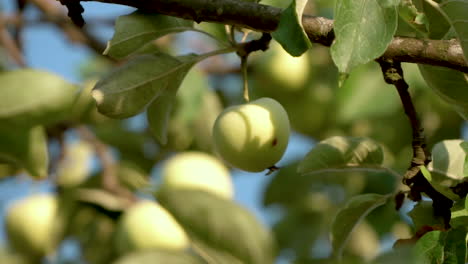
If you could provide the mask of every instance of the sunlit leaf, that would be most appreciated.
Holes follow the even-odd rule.
[[[171,33],[175,33],[193,29],[193,21],[186,20],[170,16],[152,13],[145,13],[141,11],[137,11],[131,14],[118,17],[116,21],[114,37],[109,42],[104,54],[117,59],[123,58],[138,50],[142,46],[158,38]]]
[[[122,66],[117,68],[102,78],[95,86],[92,94],[97,103],[98,109],[104,115],[115,118],[126,118],[138,114],[158,96],[163,93],[165,89],[177,89],[186,74],[195,61],[188,59],[182,60],[163,53],[140,55]]]
[[[311,47],[311,43],[308,37],[303,28],[302,23],[302,16],[306,5],[308,1],[306,0],[293,0],[289,6],[283,11],[280,20],[279,25],[276,31],[271,34],[283,47],[287,52],[293,56],[299,56],[309,49]]]
[[[301,174],[306,174],[319,173],[329,171],[335,171],[340,170],[345,171],[354,169],[385,170],[382,166],[383,158],[383,150],[377,143],[370,139],[335,136],[322,141],[315,146],[310,151],[299,165],[298,170]]]
[[[340,257],[346,244],[348,241],[353,230],[371,211],[387,202],[391,195],[367,194],[361,194],[363,195],[356,196],[350,199],[347,203],[336,215],[332,223],[331,235],[333,252],[336,257]]]
[[[357,0],[337,0],[335,5],[334,24],[335,40],[331,47],[331,55],[340,72],[344,73],[348,73],[355,67],[361,64],[364,64],[382,55],[390,43],[397,28],[398,17],[397,12],[398,1],[379,1]]]
[[[451,199],[456,200],[461,198],[453,192],[450,188],[463,181],[465,177],[464,172],[465,160],[467,156],[466,154],[459,144],[463,142],[462,140],[444,140],[433,146],[432,153],[432,162],[427,166],[428,171],[427,172],[423,166],[422,170],[423,174],[435,189]]]
[[[47,72],[30,69],[23,69],[21,70],[10,71],[0,74],[0,82],[2,86],[0,90],[0,123],[5,123],[32,127],[41,124],[48,124],[63,120],[70,114],[71,108],[78,94],[78,90],[76,86],[67,82],[57,75]]]
[[[15,164],[20,167],[25,168],[32,177],[38,179],[43,179],[47,177],[48,173],[48,165],[49,157],[48,159],[47,138],[43,126],[38,126],[30,128],[18,127],[13,127],[8,125],[6,126],[0,126],[0,160]]]
[[[272,263],[274,256],[274,244],[270,233],[249,211],[234,202],[203,191],[183,190],[178,191],[160,192],[157,197],[158,201],[169,211],[184,228],[189,235],[197,240],[202,241],[205,245],[229,254],[245,263]]]

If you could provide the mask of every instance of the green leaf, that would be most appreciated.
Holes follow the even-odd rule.
[[[332,246],[334,254],[337,258],[341,257],[343,250],[347,243],[353,230],[369,213],[378,207],[385,204],[392,195],[367,194],[363,194],[351,198],[344,207],[339,210],[332,223],[331,234]]]
[[[272,263],[274,258],[274,243],[270,232],[246,209],[234,202],[206,192],[191,190],[179,190],[177,191],[163,191],[158,194],[157,199],[176,219],[184,228],[191,238],[202,242],[206,245],[216,250],[227,253],[240,260],[244,263]]]
[[[461,140],[444,140],[433,146],[432,153],[432,162],[427,166],[428,171],[427,172],[423,166],[421,169],[425,177],[435,189],[453,200],[458,200],[461,198],[453,192],[450,188],[465,180],[464,170],[466,154],[460,145],[463,141]]]
[[[432,39],[444,39],[451,27],[449,23],[444,15],[440,9],[435,7],[427,1],[423,0],[422,3],[423,10],[427,20],[428,27],[429,33],[428,37]]]
[[[169,121],[175,100],[175,90],[166,90],[162,95],[157,97],[148,107],[147,112],[148,125],[153,136],[163,145],[167,144],[167,136]]]
[[[468,226],[468,210],[467,205],[468,199],[465,197],[466,198],[455,202],[451,209],[451,218],[450,223],[451,227],[456,228],[460,227],[461,228]]]
[[[426,233],[422,238],[420,238],[416,244],[414,249],[417,255],[425,260],[423,263],[440,264],[464,264],[466,256],[466,231],[462,229],[451,229],[448,231],[434,231]]]
[[[128,15],[118,17],[116,21],[114,37],[109,42],[104,54],[116,59],[121,59],[131,54],[149,42],[168,34],[191,30],[193,29],[193,21],[186,20],[174,17],[151,13],[145,13],[141,11],[137,11]]]
[[[418,65],[420,71],[424,79],[431,88],[446,102],[466,120],[468,120],[468,80],[465,73],[446,68],[424,65]]]
[[[31,176],[37,179],[43,179],[47,177],[48,173],[48,159],[47,138],[43,127],[41,126],[32,127],[32,128],[17,127],[6,125],[2,125],[0,128],[0,160],[15,164],[16,165],[25,168]]]
[[[205,77],[201,71],[194,68],[188,72],[178,90],[176,95],[176,89],[167,90],[153,102],[148,106],[147,116],[150,129],[153,135],[160,143],[165,145],[168,141],[168,135],[175,137],[170,139],[171,144],[174,139],[180,142],[178,137],[185,137],[184,132],[190,135],[190,143],[192,138],[192,126],[196,118],[200,116],[200,111],[203,105],[203,97],[207,91],[208,83]]]
[[[0,93],[1,102],[0,107],[0,123],[33,127],[42,124],[48,124],[60,121],[66,118],[70,112],[78,93],[77,87],[67,82],[60,77],[54,74],[42,71],[30,69],[24,69],[20,70],[10,71],[0,74],[0,82],[2,86]]]
[[[383,161],[383,150],[377,143],[370,139],[364,138],[358,138],[335,136],[320,142],[311,150],[301,162],[298,167],[298,171],[302,174],[307,174],[320,173],[330,171],[349,171],[353,169],[374,170],[385,170],[385,168],[381,166]]]
[[[302,17],[304,9],[307,3],[307,0],[293,0],[291,4],[283,11],[280,20],[279,25],[276,31],[271,34],[282,46],[287,52],[293,56],[299,56],[309,49],[311,47],[311,43],[306,33],[303,28],[302,21]]]
[[[150,186],[150,178],[147,172],[145,171],[133,162],[126,160],[119,162],[118,172],[117,176],[118,176],[120,183],[129,189],[133,191],[142,189]]]
[[[468,0],[443,0],[439,5],[440,7],[446,15],[450,24],[455,31],[456,35],[457,35],[464,53],[465,60],[468,65],[468,4]]]
[[[185,252],[177,252],[157,250],[158,251],[149,251],[137,252],[126,255],[112,263],[115,264],[152,264],[156,263],[185,264],[201,264],[205,263],[201,261],[197,257]]]
[[[197,239],[192,236],[191,239],[191,243],[193,250],[205,259],[206,263],[218,263],[241,264],[246,263],[235,257],[227,251],[219,250],[208,245],[202,241]]]
[[[437,226],[441,227],[441,228],[445,226],[444,219],[441,217],[435,216],[431,201],[419,201],[408,214],[411,218],[413,222],[415,230],[420,230],[424,226],[433,226],[433,227]]]
[[[188,58],[180,59],[162,53],[141,55],[134,58],[124,65],[119,67],[102,78],[95,86],[92,94],[97,103],[98,111],[109,117],[116,118],[124,118],[133,116],[141,112],[147,106],[158,96],[168,89],[177,89],[187,72],[196,61]]]
[[[397,12],[398,1],[337,0],[335,5],[334,24],[335,40],[331,47],[331,55],[340,72],[344,73],[348,73],[355,67],[361,64],[364,64],[382,55],[392,40],[397,28],[398,17]]]

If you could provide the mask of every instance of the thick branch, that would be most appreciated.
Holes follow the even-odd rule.
[[[150,12],[154,12],[183,18],[199,22],[204,21],[221,23],[234,25],[238,27],[243,27],[263,32],[272,32],[277,28],[281,15],[281,9],[256,3],[236,0],[74,0],[79,2],[84,1],[95,1],[107,3],[120,4],[137,8]],[[382,57],[386,59],[393,59],[402,62],[416,63],[447,67],[464,72],[468,72],[468,66],[464,61],[461,47],[458,41],[438,40],[422,40],[418,39],[397,37],[392,42]],[[333,20],[305,15],[303,18],[303,25],[306,32],[311,41],[327,46],[330,46],[334,38],[333,29]]]

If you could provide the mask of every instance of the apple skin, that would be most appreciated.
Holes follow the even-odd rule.
[[[220,114],[215,122],[213,129],[214,144],[216,152],[228,163],[234,167],[245,171],[254,172],[260,172],[275,165],[280,160],[284,153],[288,144],[290,132],[290,125],[288,116],[285,110],[280,103],[273,99],[269,98],[261,98],[245,104],[228,107]]]
[[[228,199],[233,199],[233,185],[229,171],[220,160],[213,156],[202,152],[192,151],[180,153],[166,161],[162,170],[162,178],[161,189],[171,190],[182,189],[193,189],[206,191],[221,197]]]
[[[267,66],[271,72],[269,73],[272,78],[280,83],[282,88],[290,92],[295,91],[301,90],[307,82],[310,70],[310,63],[307,54],[303,54],[302,56],[298,57],[294,57],[289,54],[279,45],[275,42],[276,43],[272,45],[272,49],[274,52],[270,62],[268,62]]]
[[[123,254],[134,251],[141,251],[145,250],[158,249],[175,251],[184,250],[189,247],[189,240],[183,229],[169,212],[157,203],[147,200],[138,202],[128,209],[124,213],[119,220],[116,235],[116,248],[119,253]]]
[[[57,219],[58,205],[58,200],[53,195],[47,194],[37,194],[25,198],[14,203],[9,209],[6,215],[6,232],[8,237],[9,245],[17,252],[29,256],[36,256],[41,257],[53,252],[57,244],[57,239],[56,232],[58,225]]]
[[[57,180],[56,181],[57,185],[64,187],[74,187],[78,185],[84,181],[89,175],[92,169],[91,166],[91,159],[94,153],[92,146],[88,143],[82,141],[78,141],[70,144],[66,146],[65,151],[65,158],[61,160],[57,168],[56,175]]]

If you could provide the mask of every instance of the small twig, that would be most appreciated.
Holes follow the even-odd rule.
[[[408,90],[409,86],[404,79],[401,63],[391,60],[385,60],[381,59],[377,61],[380,64],[385,82],[395,86],[399,95],[405,112],[410,122],[412,129],[412,140],[413,156],[410,165],[403,178],[403,183],[410,188],[410,198],[417,201],[421,199],[421,193],[426,193],[433,201],[434,214],[444,217],[446,226],[449,227],[449,223],[451,214],[450,209],[454,202],[436,191],[423,175],[420,170],[421,165],[427,166],[431,160],[431,155],[427,149],[425,141],[424,130],[419,119],[415,108]]]
[[[260,39],[258,39],[243,43],[239,44],[238,45],[237,53],[240,57],[245,56],[253,52],[260,50],[265,51],[269,48],[269,44],[272,38],[270,34],[268,33],[263,33]]]
[[[244,55],[246,56],[241,56],[241,67],[243,83],[243,97],[246,103],[250,101],[249,95],[248,80],[247,62],[248,56],[249,55]]]
[[[100,41],[88,31],[84,28],[77,27],[69,21],[63,11],[59,4],[56,4],[55,1],[41,0],[31,0],[32,3],[38,7],[38,9],[42,11],[47,19],[61,29],[69,39],[70,41],[87,45],[98,54],[102,54],[104,50],[106,45]]]
[[[3,16],[0,13],[0,45],[4,47],[8,52],[11,57],[19,67],[26,67],[27,65],[25,61],[24,57],[20,49],[14,39],[8,31],[4,22]]]
[[[250,98],[249,99],[248,78],[248,67],[247,62],[249,54],[255,51],[261,50],[263,51],[267,50],[269,46],[269,42],[271,41],[271,35],[265,32],[260,39],[247,42],[238,45],[237,55],[241,58],[241,68],[243,83],[243,97],[246,102],[249,102]]]
[[[80,2],[77,2],[73,0],[60,0],[61,4],[67,7],[68,11],[68,15],[75,25],[80,28],[84,26],[85,22],[83,17],[82,16],[83,11],[84,13],[84,9],[82,6]]]
[[[97,156],[99,160],[102,167],[102,187],[107,191],[113,194],[115,194],[121,197],[124,197],[130,201],[135,201],[138,199],[130,191],[126,189],[121,186],[117,176],[117,172],[115,162],[107,146],[98,139],[88,128],[84,126],[79,126],[77,130],[81,137],[90,143],[94,148]]]

